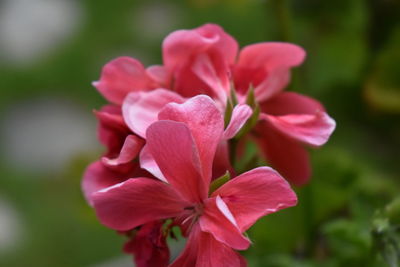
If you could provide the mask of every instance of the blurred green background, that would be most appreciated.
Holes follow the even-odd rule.
[[[289,89],[309,95],[321,101],[337,123],[337,129],[326,146],[312,153],[314,174],[310,185],[298,190],[299,206],[263,218],[248,232],[254,244],[245,254],[251,266],[396,266],[400,258],[399,243],[400,207],[400,2],[396,0],[345,0],[329,1],[307,0],[235,0],[139,1],[129,0],[111,1],[89,0],[1,0],[0,5],[0,133],[1,138],[0,171],[0,266],[131,266],[131,257],[120,253],[124,238],[100,225],[91,208],[86,205],[80,190],[80,180],[85,166],[104,151],[96,141],[96,122],[91,110],[106,103],[90,84],[98,79],[101,68],[107,61],[122,55],[136,57],[146,65],[161,63],[161,42],[168,33],[176,29],[197,27],[207,22],[218,23],[237,39],[241,46],[261,41],[289,41],[303,46],[309,55],[304,65],[295,70],[293,81]],[[171,242],[174,248],[182,245]]]

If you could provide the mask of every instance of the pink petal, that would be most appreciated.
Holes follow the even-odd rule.
[[[286,180],[279,175],[276,171],[268,167],[259,167],[238,176],[228,182],[215,191],[212,196],[220,196],[229,208],[237,222],[241,232],[244,232],[260,218],[268,214],[273,213],[281,209],[296,205],[297,201],[296,195],[292,190]]]
[[[234,217],[225,203],[219,196],[215,198],[208,199],[205,205],[203,213],[199,219],[199,223],[202,230],[206,232],[211,233],[215,239],[235,249],[244,250],[248,248],[250,244],[250,242],[247,238],[242,235],[240,230]]]
[[[264,122],[262,122],[257,125],[256,133],[257,131],[257,136],[255,139],[259,145],[267,160],[280,174],[292,183],[298,186],[307,183],[311,175],[311,169],[309,156],[307,151],[300,143],[293,139],[282,134]]]
[[[170,83],[170,76],[168,72],[164,66],[158,65],[152,65],[154,66],[149,66],[146,70],[148,76],[153,80],[161,87],[165,88],[169,88],[170,87],[169,83]]]
[[[180,122],[170,121],[157,121],[147,128],[147,146],[154,159],[167,180],[181,195],[186,200],[193,203],[198,203],[207,196],[208,186],[203,180],[200,162],[199,153],[197,149],[192,135],[188,127],[184,124]]]
[[[144,139],[147,127],[154,122],[157,121],[158,114],[163,107],[167,104],[173,102],[177,103],[181,103],[185,100],[181,96],[171,91],[164,89],[157,89],[152,91],[146,92],[134,92],[129,94],[126,98],[122,106],[123,116],[126,123],[131,130],[138,135]]]
[[[192,231],[187,242],[184,250],[181,254],[171,265],[171,267],[194,267],[192,266],[201,267],[246,267],[247,265],[245,259],[238,253],[228,246],[216,240],[211,234],[201,231],[198,226],[195,226]]]
[[[135,233],[134,237],[127,242],[124,246],[124,253],[130,253],[134,255],[135,263],[137,267],[147,267],[151,266],[164,267],[168,266],[170,255],[169,249],[166,241],[166,237],[163,230],[163,221],[156,221],[145,224]]]
[[[224,124],[222,115],[211,98],[202,95],[191,98],[182,104],[175,104],[173,103],[166,106],[159,114],[159,120],[170,120],[182,122],[186,124],[194,138],[197,149],[199,153],[203,177],[207,186],[209,184],[211,177],[212,166],[215,153],[219,142],[220,142],[223,131],[223,124]]]
[[[93,194],[94,207],[97,215],[103,224],[115,230],[124,231],[132,229],[138,226],[155,220],[164,219],[177,216],[183,209],[185,205],[184,201],[176,193],[172,187],[160,181],[148,178],[132,178],[126,181],[107,188]]]
[[[235,84],[237,91],[243,94],[246,93],[251,84],[255,89],[256,97],[258,101],[263,101],[270,97],[285,87],[289,81],[290,75],[289,70],[293,67],[300,65],[303,61],[305,57],[305,51],[300,47],[289,43],[272,42],[268,43],[262,43],[250,45],[243,48],[240,53],[238,61],[235,67]]]
[[[246,122],[251,116],[253,112],[251,108],[248,105],[244,104],[239,104],[234,107],[230,121],[227,127],[224,132],[224,139],[230,139],[234,137],[239,131]]]
[[[140,164],[141,168],[145,169],[157,178],[164,182],[168,183],[167,182],[166,178],[164,176],[158,166],[149,150],[147,145],[145,145],[142,150],[140,154]]]
[[[138,137],[134,135],[128,135],[126,138],[121,150],[119,154],[116,158],[111,159],[107,157],[103,157],[102,160],[103,164],[110,166],[115,166],[127,163],[131,161],[138,155],[144,144],[144,141]]]
[[[93,204],[91,197],[93,193],[113,185],[121,182],[127,179],[132,176],[135,170],[135,166],[123,166],[123,168],[113,170],[108,168],[103,165],[101,161],[96,161],[89,165],[86,169],[83,176],[82,185],[82,189],[85,197],[87,201],[90,205],[94,205]]]
[[[188,58],[192,55],[204,52],[211,49],[224,56],[224,57],[228,63],[233,64],[238,50],[238,44],[231,36],[224,32],[220,26],[213,24],[207,24],[192,30],[179,30],[169,34],[164,40],[163,45],[163,55],[164,63],[169,69],[174,70]]]
[[[223,175],[228,171],[233,176],[235,176],[235,172],[231,164],[229,157],[229,153],[228,144],[226,140],[223,140],[218,144],[213,163],[212,175],[212,179],[214,179],[218,178]]]
[[[103,67],[100,80],[93,83],[93,84],[104,97],[109,101],[118,105],[121,105],[125,97],[129,92],[136,91],[145,91],[155,87],[156,86],[147,75],[143,65],[136,59],[128,57],[119,57],[109,62]]]
[[[265,120],[277,130],[287,136],[307,144],[314,146],[320,146],[327,142],[330,136],[334,130],[336,125],[335,121],[325,112],[323,106],[317,101],[311,98],[294,93],[281,93],[271,99],[262,105],[262,111],[268,114],[261,114],[260,118]]]
[[[121,109],[117,106],[107,105],[102,107],[100,111],[94,111],[95,114],[98,120],[98,126],[97,131],[100,142],[107,147],[107,156],[115,156],[120,150],[126,137],[130,132],[124,122],[121,113]]]

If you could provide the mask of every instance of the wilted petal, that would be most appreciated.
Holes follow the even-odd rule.
[[[145,135],[147,127],[154,122],[157,121],[158,114],[163,107],[167,104],[173,102],[177,103],[181,103],[185,100],[181,96],[171,91],[164,89],[157,89],[152,91],[146,92],[134,92],[129,94],[126,98],[124,102],[122,107],[123,115],[125,121],[129,128],[135,133],[145,139]]]
[[[263,104],[262,107],[263,114],[261,114],[260,118],[268,121],[270,125],[285,135],[302,142],[314,146],[320,146],[326,143],[336,126],[335,122],[324,110],[323,106],[317,101],[311,98],[296,93],[289,92],[279,94]]]
[[[170,121],[157,121],[148,127],[146,136],[147,141],[146,145],[167,181],[181,194],[183,198],[192,203],[198,203],[207,196],[208,184],[206,185],[203,179],[202,174],[199,155],[195,142],[189,129],[186,125],[180,122]]]
[[[275,169],[286,179],[298,186],[305,184],[309,179],[311,175],[311,169],[308,151],[297,141],[282,134],[264,122],[260,122],[257,127],[256,131],[257,135],[255,139],[259,145],[267,160],[272,166]]]
[[[219,196],[215,198],[208,199],[205,205],[203,213],[199,220],[200,228],[204,231],[212,234],[214,238],[228,246],[239,250],[243,250],[249,248],[250,242],[247,238],[242,235],[240,230],[234,217],[225,203]]]
[[[234,107],[230,121],[227,127],[224,132],[224,139],[230,139],[234,137],[239,131],[246,122],[251,116],[253,112],[251,108],[248,105],[244,104],[239,104]]]
[[[223,132],[223,118],[221,113],[216,106],[214,101],[209,96],[201,95],[192,98],[181,104],[169,104],[160,112],[158,116],[160,120],[171,120],[185,123],[190,130],[195,142],[200,158],[203,177],[206,187],[209,184],[211,177],[212,166],[215,153]]]
[[[198,267],[246,267],[247,265],[245,259],[238,253],[228,246],[216,240],[211,234],[201,231],[198,225],[195,225],[189,237],[184,250],[181,254],[171,265],[171,267],[191,267],[195,266]]]
[[[126,138],[119,155],[115,158],[111,159],[107,157],[103,157],[102,160],[103,164],[110,166],[115,166],[127,163],[131,161],[138,155],[144,144],[144,141],[138,137],[134,135],[128,135]]]
[[[238,176],[223,185],[213,193],[213,196],[220,196],[229,208],[233,216],[236,220],[240,230],[244,232],[261,217],[279,210],[296,205],[297,201],[297,197],[284,178],[279,175],[276,171],[268,167],[259,167]]]
[[[183,209],[185,205],[184,201],[179,196],[171,186],[160,181],[148,178],[132,178],[126,181],[107,188],[93,194],[94,207],[97,215],[103,224],[115,230],[124,231],[132,229],[138,226],[155,220],[164,219],[177,216]]]
[[[145,91],[151,89],[154,85],[149,77],[147,76],[146,71],[142,64],[136,59],[128,57],[119,57],[109,62],[103,67],[100,80],[93,83],[93,84],[104,97],[109,101],[118,105],[121,105],[125,97],[129,92],[136,91]]]
[[[166,237],[163,232],[162,225],[163,227],[163,221],[156,221],[145,224],[137,231],[132,239],[125,243],[123,252],[133,254],[134,256],[135,263],[137,267],[151,267],[149,266],[166,267],[169,262],[170,254],[168,246],[166,242]]]
[[[167,182],[166,178],[165,178],[154,159],[148,148],[149,147],[145,145],[142,150],[140,154],[140,164],[141,168],[145,169],[157,178],[161,180],[162,181]]]

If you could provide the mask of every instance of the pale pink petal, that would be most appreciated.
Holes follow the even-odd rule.
[[[170,266],[173,267],[191,267],[195,266],[198,267],[246,267],[247,265],[245,259],[238,253],[228,246],[216,240],[211,234],[201,231],[199,226],[195,225],[193,228],[185,247],[182,253],[178,257]]]
[[[145,91],[151,89],[155,86],[147,75],[144,67],[138,60],[128,57],[119,57],[109,62],[103,67],[100,80],[93,83],[93,84],[104,97],[109,101],[118,105],[121,105],[125,97],[129,92],[136,91]]]
[[[217,197],[215,198],[211,198],[206,201],[203,213],[199,220],[199,223],[202,230],[206,232],[211,233],[214,238],[228,246],[240,250],[244,250],[248,248],[250,244],[250,242],[247,238],[243,236],[239,228],[235,219],[227,206],[221,198]]]
[[[235,87],[240,94],[245,94],[251,85],[255,88],[255,93],[257,101],[263,101],[267,99],[278,92],[286,86],[290,78],[290,68],[300,65],[303,61],[305,57],[305,51],[300,47],[290,43],[272,42],[267,43],[260,43],[247,46],[241,50],[238,61],[235,67],[234,72]]]
[[[244,104],[239,104],[234,107],[230,121],[227,127],[224,132],[224,139],[230,139],[234,137],[239,131],[246,122],[251,116],[253,112],[251,108],[248,105]]]
[[[164,89],[157,89],[152,91],[146,92],[134,92],[129,94],[126,98],[122,106],[123,116],[126,123],[131,130],[138,135],[144,139],[147,127],[154,122],[157,121],[158,114],[163,107],[167,104],[173,102],[177,103],[181,103],[185,100],[181,96],[171,91]]]
[[[171,186],[160,181],[148,178],[132,178],[124,182],[115,185],[94,193],[92,197],[97,216],[103,224],[115,230],[124,231],[132,229],[138,226],[155,220],[164,219],[177,216],[182,211],[186,204],[179,196]]]
[[[244,232],[260,218],[268,214],[273,213],[281,209],[296,205],[297,201],[296,195],[290,187],[286,180],[275,171],[268,167],[259,167],[238,176],[228,182],[215,191],[212,196],[220,196],[231,212],[237,223],[241,232]]]
[[[201,95],[192,98],[181,104],[175,104],[173,103],[168,105],[160,112],[158,116],[160,120],[170,120],[182,122],[186,124],[194,138],[200,158],[203,177],[207,186],[210,181],[213,161],[217,146],[221,139],[223,131],[223,124],[224,124],[222,115],[216,106],[214,101],[206,95]]]
[[[140,164],[141,168],[145,169],[157,178],[161,180],[162,181],[167,182],[166,178],[165,178],[154,159],[151,153],[150,153],[147,145],[145,145],[141,151],[140,156]]]
[[[272,126],[283,134],[294,139],[313,146],[320,146],[327,142],[330,136],[334,130],[336,125],[335,121],[325,112],[323,106],[317,101],[313,99],[296,93],[286,92],[277,95],[266,102],[261,107],[263,114],[261,114],[260,118],[266,120]]]
[[[308,151],[297,141],[280,133],[267,123],[265,122],[260,122],[257,126],[256,131],[257,137],[255,137],[256,142],[258,143],[267,160],[272,166],[275,169],[284,177],[292,183],[299,186],[307,183],[311,175],[311,169]]]
[[[148,127],[146,136],[147,142],[146,146],[165,177],[171,186],[177,190],[184,199],[193,203],[198,203],[207,196],[208,187],[203,180],[200,162],[199,153],[197,149],[192,135],[188,127],[184,124],[180,122],[170,121],[157,121]]]
[[[126,138],[124,143],[119,154],[116,158],[112,158],[104,157],[102,159],[103,164],[110,166],[115,166],[127,163],[133,160],[138,155],[144,144],[144,140],[134,135],[128,135]]]
[[[206,54],[201,54],[196,57],[191,68],[193,72],[201,80],[211,88],[216,99],[225,104],[229,90],[229,80],[227,76],[228,67],[226,66],[222,68],[227,70],[221,75],[219,76],[216,69],[212,62],[210,57]]]
[[[90,205],[94,205],[91,199],[92,194],[95,192],[113,185],[121,182],[127,179],[132,176],[135,170],[135,166],[130,167],[124,166],[121,170],[117,169],[113,170],[104,166],[101,161],[96,161],[89,165],[86,169],[83,176],[82,184],[81,184],[84,195],[87,201]]]

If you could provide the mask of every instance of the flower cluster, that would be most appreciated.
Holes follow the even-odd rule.
[[[178,227],[188,240],[182,254],[169,266],[246,266],[246,262],[236,250],[246,250],[251,243],[245,233],[260,217],[297,204],[297,198],[287,181],[295,185],[304,185],[311,175],[308,154],[305,146],[321,146],[327,141],[335,126],[335,122],[329,117],[320,103],[313,99],[293,92],[281,92],[289,82],[291,68],[301,64],[305,56],[303,49],[295,45],[286,43],[262,43],[246,46],[239,53],[237,42],[217,25],[207,24],[195,29],[175,31],[165,38],[163,45],[163,65],[145,68],[138,60],[123,56],[104,65],[100,80],[93,84],[110,103],[95,113],[99,121],[98,134],[100,141],[108,149],[102,158],[88,166],[82,182],[82,187],[88,203],[93,206],[100,221],[105,225],[129,237],[124,249],[128,253],[134,254],[136,266],[168,266],[170,257],[166,239],[173,234],[172,227]],[[238,173],[232,158],[239,157],[247,142],[256,142],[261,153],[276,171],[269,167],[256,167],[243,173]]]

